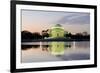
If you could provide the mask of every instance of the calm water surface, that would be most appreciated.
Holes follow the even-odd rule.
[[[80,42],[30,42],[22,43],[22,50],[21,55],[22,53],[21,57],[22,55],[22,61],[21,59],[22,63],[38,62],[42,62],[53,61],[62,61],[77,60],[86,60],[90,59],[90,42],[88,41],[82,41]]]

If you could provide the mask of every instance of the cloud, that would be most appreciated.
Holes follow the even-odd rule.
[[[57,21],[56,22],[56,23],[63,24],[90,24],[90,14],[88,13],[73,13],[71,14],[70,14],[66,16],[64,16]]]

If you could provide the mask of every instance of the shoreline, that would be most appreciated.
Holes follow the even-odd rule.
[[[42,42],[40,41],[44,42],[48,42],[59,41],[64,41],[62,42],[67,41],[65,42],[70,41],[90,41],[90,39],[60,39],[56,38],[58,39],[42,39],[30,40],[23,40],[20,42]]]

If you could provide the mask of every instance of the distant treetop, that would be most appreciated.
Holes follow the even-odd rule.
[[[55,27],[62,27],[60,24],[56,24]]]

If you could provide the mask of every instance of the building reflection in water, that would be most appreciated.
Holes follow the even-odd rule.
[[[52,55],[54,55],[59,56],[64,54],[64,42],[51,42],[50,45],[50,51]]]
[[[41,46],[42,50],[42,51],[46,51],[51,52],[49,53],[53,55],[60,56],[64,54],[65,47],[66,48],[71,48],[71,44],[70,43],[66,43],[66,44],[65,46],[65,42],[48,42],[50,43],[45,42],[47,43],[43,42]]]
[[[46,51],[51,53],[50,54],[57,56],[65,55],[64,54],[64,50],[68,48],[71,48],[71,43],[66,42],[68,43],[62,42],[40,42],[40,44],[35,45],[37,44],[33,45],[22,45],[22,50],[35,49],[42,49],[42,51]]]

